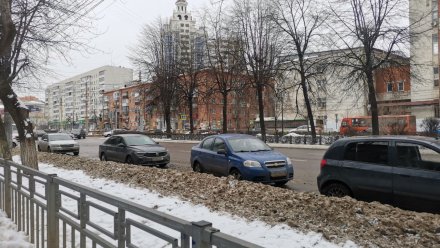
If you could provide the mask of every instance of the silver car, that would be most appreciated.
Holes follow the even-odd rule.
[[[38,146],[37,144],[38,151],[52,152],[57,153],[72,153],[76,156],[79,155],[79,150],[80,148],[78,142],[75,141],[69,134],[63,133],[50,133],[42,136],[42,139],[38,141]]]

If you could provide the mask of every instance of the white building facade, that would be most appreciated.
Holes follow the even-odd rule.
[[[417,23],[411,30],[414,37],[411,41],[411,46],[410,50],[411,58],[411,99],[412,103],[411,110],[412,114],[416,116],[418,124],[425,118],[430,117],[439,117],[439,51],[438,36],[439,32],[438,19],[438,0],[429,0],[425,1],[413,0],[409,0],[410,12],[410,20]]]
[[[46,98],[45,115],[50,127],[54,128],[67,129],[77,125],[84,126],[88,124],[88,128],[92,130],[96,129],[98,125],[100,117],[104,109],[103,98],[102,92],[109,89],[121,87],[133,81],[133,70],[127,68],[111,66],[103,66],[87,72],[80,74],[47,87],[45,94]]]

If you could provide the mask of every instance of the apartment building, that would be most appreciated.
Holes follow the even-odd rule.
[[[348,82],[344,79],[349,72],[349,68],[334,68],[330,66],[327,67],[326,58],[331,59],[333,55],[344,52],[343,50],[307,54],[308,58],[318,61],[323,64],[315,67],[315,76],[310,79],[309,86],[309,94],[316,126],[321,128],[325,131],[338,131],[342,118],[353,116],[362,116],[371,115],[367,91],[361,82]],[[402,114],[410,114],[411,92],[410,70],[408,65],[394,66],[384,67],[376,70],[374,76],[376,92],[376,98],[378,103],[379,115]],[[298,122],[302,120],[308,120],[305,103],[302,91],[296,82],[299,82],[299,74],[293,71],[287,71],[287,84],[277,87],[283,89],[287,89],[281,102],[278,103],[277,110],[278,120],[281,121],[280,108],[283,108],[283,119],[290,121],[295,120]],[[397,55],[393,55],[396,59],[401,60],[402,64],[408,64],[408,58]],[[376,52],[378,57],[382,51],[378,50]]]
[[[162,109],[160,107],[160,103],[154,102],[155,97],[149,91],[151,83],[138,83],[129,86],[103,92],[105,106],[104,107],[103,123],[105,127],[112,128],[123,128],[134,130],[152,131],[157,129],[164,130],[166,126]],[[221,131],[223,122],[223,99],[221,94],[215,90],[216,87],[214,74],[208,70],[203,70],[198,75],[199,85],[193,100],[193,118],[196,131]],[[255,120],[258,116],[258,108],[257,95],[254,89],[245,86],[245,76],[237,76],[237,81],[242,82],[243,87],[232,92],[228,95],[227,114],[227,127],[230,132],[243,132],[252,131],[256,126]],[[176,96],[176,100],[175,104],[171,109],[171,127],[174,132],[183,132],[190,129],[190,119],[188,107],[183,96]],[[275,110],[272,87],[267,87],[264,92],[264,103],[266,116],[273,116]]]
[[[111,66],[103,66],[75,76],[49,86],[46,89],[45,110],[45,115],[51,128],[58,128],[62,129],[78,125],[86,126],[90,131],[99,128],[97,124],[103,109],[102,94],[104,90],[121,87],[133,80],[133,70],[127,68]]]
[[[411,74],[412,78],[411,89],[411,113],[416,116],[418,124],[426,117],[440,117],[439,104],[439,42],[438,44],[439,30],[438,20],[439,5],[438,0],[428,0],[424,1],[416,0],[409,0],[410,23],[417,23],[411,27],[412,37],[410,50],[411,60]]]
[[[193,68],[203,68],[204,41],[203,34],[200,30],[196,28],[196,22],[188,8],[188,2],[185,0],[176,0],[176,8],[173,12],[173,14],[169,21],[164,27],[162,31],[165,50],[166,63],[178,63],[183,66],[190,66],[192,62]]]

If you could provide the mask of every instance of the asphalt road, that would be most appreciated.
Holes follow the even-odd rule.
[[[294,165],[294,180],[287,183],[285,187],[300,192],[318,192],[316,178],[319,173],[320,162],[325,150],[294,148],[274,148],[278,151],[291,158]],[[169,168],[183,170],[191,170],[190,163],[190,152],[191,148],[195,144],[181,143],[169,143],[164,141],[159,143],[166,147],[169,151],[171,155],[171,162]],[[106,138],[102,137],[89,137],[77,141],[80,143],[80,156],[98,159],[98,146],[104,142]]]

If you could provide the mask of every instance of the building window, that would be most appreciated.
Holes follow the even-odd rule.
[[[432,50],[434,55],[437,55],[438,53],[438,34],[433,34],[432,37]]]
[[[326,98],[319,98],[317,99],[318,107],[321,108],[326,108]]]
[[[439,0],[433,0],[432,3],[432,26],[436,26],[438,21],[438,3],[437,1]]]
[[[434,86],[439,86],[439,68],[437,67],[433,67],[434,82]]]
[[[404,90],[404,83],[405,82],[402,81],[398,82],[398,90],[399,92],[403,92]]]
[[[387,92],[392,92],[393,90],[393,84],[389,82],[388,84],[387,82]]]

